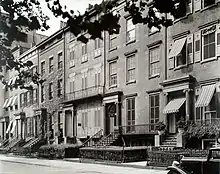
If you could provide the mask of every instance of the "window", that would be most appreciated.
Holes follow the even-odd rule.
[[[63,81],[64,80],[60,79],[58,81],[58,97],[60,97],[63,93],[62,89],[63,87]]]
[[[176,57],[176,67],[183,65],[186,65],[186,44],[184,44],[182,51],[181,50],[180,55],[179,53]]]
[[[109,38],[109,50],[113,50],[113,49],[117,48],[117,36],[115,35],[110,35]]]
[[[95,73],[95,86],[99,87],[101,84],[101,73],[99,72],[97,73]]]
[[[49,83],[49,100],[53,99],[53,83]]]
[[[75,84],[74,80],[71,79],[70,83],[69,81],[70,89],[70,93],[73,93],[75,90]]]
[[[75,66],[75,60],[74,62],[75,56],[75,51],[74,50],[70,50],[70,56],[69,54],[70,58],[69,56],[70,63],[69,61],[70,65],[70,68],[74,66]]]
[[[21,108],[24,107],[24,93],[21,93],[20,96],[20,106]]]
[[[37,103],[38,96],[37,89],[33,89],[32,96],[33,94],[33,104]]]
[[[43,85],[41,85],[41,102],[44,102],[45,100],[45,86]]]
[[[58,54],[58,69],[64,68],[63,67],[63,53],[61,52],[59,53]]]
[[[102,48],[101,47],[101,39],[97,38],[94,40],[95,44],[95,50],[98,49]]]
[[[156,48],[152,48],[149,50],[149,54],[150,68],[150,76],[152,76],[159,75],[160,71],[160,47],[154,47]]]
[[[86,55],[87,53],[87,44],[83,44],[82,47],[82,55]]]
[[[58,113],[58,129],[60,132],[60,137],[63,137],[63,118],[62,113],[60,110]]]
[[[27,106],[31,104],[31,91],[28,91],[27,94]]]
[[[42,76],[45,75],[45,61],[41,62],[41,74]]]
[[[129,42],[135,40],[135,26],[132,21],[132,18],[129,19],[125,22],[127,22],[126,25],[126,42]]]
[[[95,114],[95,119],[94,124],[95,122],[95,127],[101,127],[101,111],[99,107],[96,111],[95,109],[95,113],[94,116]]]
[[[117,85],[117,75],[116,62],[111,62],[109,65],[109,85],[110,87],[113,86]]]
[[[87,77],[88,76],[84,75],[82,77],[82,89],[87,89],[87,84],[88,86],[87,81]]]
[[[88,127],[88,115],[87,110],[83,110],[82,113],[82,126],[83,128]]]
[[[203,58],[204,60],[207,59],[215,57],[216,53],[216,48],[215,50],[216,45],[215,36],[215,32],[210,33],[205,35],[203,35]]]
[[[135,131],[135,126],[134,128],[135,122],[135,97],[131,97],[133,98],[129,98],[126,100],[127,104],[126,103],[127,109],[127,127],[128,125],[127,129],[129,129],[126,131],[130,132]]]
[[[49,72],[50,74],[53,70],[53,57],[49,58]]]
[[[150,128],[153,131],[157,130],[156,129],[156,123],[159,122],[159,94],[153,94],[149,96],[150,103],[149,107],[150,105],[149,111],[150,109],[150,125],[151,123]]]
[[[203,6],[204,8],[211,5],[215,4],[215,0],[203,0]]]
[[[127,71],[126,76],[127,74],[127,82],[134,81],[135,79],[135,55],[130,55],[132,56],[127,57],[126,65]]]
[[[24,95],[24,107],[28,106],[27,105],[28,99],[27,101],[28,92],[25,92]]]

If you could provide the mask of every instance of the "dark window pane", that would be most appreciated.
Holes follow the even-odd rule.
[[[209,58],[215,57],[215,43],[211,44],[209,46]]]
[[[154,105],[154,96],[150,96],[150,106],[153,107]]]
[[[132,113],[132,120],[135,120],[135,110],[133,110]]]
[[[204,56],[203,54],[204,58],[205,59],[209,58],[208,55],[208,46],[204,46],[204,54],[203,52]]]
[[[154,119],[155,115],[154,110],[154,108],[151,108],[151,115],[150,113],[151,119]]]
[[[159,94],[155,96],[155,106],[159,106]]]
[[[134,98],[130,100],[132,100],[132,109],[135,109],[135,99]]]
[[[192,43],[189,43],[188,45],[187,52],[188,50],[188,54],[192,53]]]
[[[196,53],[198,51],[200,51],[200,40],[197,40],[195,43],[195,49]]]
[[[156,108],[155,109],[155,118],[159,118],[159,107],[158,107]]]
[[[208,35],[205,35],[204,38],[204,43],[205,45],[208,44]]]
[[[220,33],[218,33],[217,36],[217,45],[219,45],[220,43]]]
[[[208,35],[209,37],[209,43],[215,42],[215,32],[212,33]]]

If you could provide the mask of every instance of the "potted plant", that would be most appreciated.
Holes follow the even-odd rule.
[[[164,134],[166,126],[163,122],[158,122],[156,126],[156,130],[157,130],[159,135],[160,135]]]
[[[186,122],[182,116],[179,121],[177,123],[178,132],[180,133],[184,133],[185,129],[187,128],[187,126]]]

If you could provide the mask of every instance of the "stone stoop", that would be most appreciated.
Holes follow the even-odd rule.
[[[177,139],[176,135],[167,135],[162,143],[163,144],[159,147],[170,148],[175,148],[177,145]]]

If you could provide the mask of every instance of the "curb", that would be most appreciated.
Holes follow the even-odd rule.
[[[166,170],[166,167],[162,167],[148,166],[142,166],[133,164],[121,163],[104,161],[100,161],[88,159],[79,160],[69,159],[63,159],[64,161],[73,162],[83,163],[92,164],[108,165],[110,166],[125,167],[131,168],[144,169],[148,169],[163,170],[163,171]]]
[[[166,167],[162,167],[148,166],[143,166],[132,164],[125,163],[121,163],[105,161],[100,161],[89,159],[71,159],[66,158],[62,160],[56,160],[59,161],[73,162],[78,163],[95,164],[106,165],[110,166],[125,167],[130,168],[143,169],[147,169],[164,170],[162,171],[166,170]],[[32,165],[45,167],[49,167],[58,168],[52,165],[46,164],[44,164],[34,163],[26,161],[21,161],[9,160],[5,159],[0,161],[7,162],[8,162],[20,164]],[[33,159],[28,157],[22,156],[8,155],[8,157],[16,157],[25,159]],[[37,158],[33,158],[34,159],[38,159]]]

